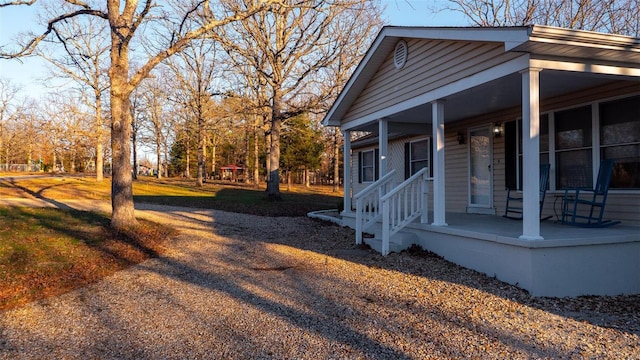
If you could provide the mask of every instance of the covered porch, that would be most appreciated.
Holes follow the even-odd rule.
[[[601,130],[605,128],[599,113],[602,105],[625,97],[632,107],[640,98],[640,41],[634,38],[538,26],[512,28],[384,28],[325,118],[324,125],[340,127],[344,135],[344,199],[343,224],[356,229],[356,242],[361,241],[360,232],[372,233],[375,237],[363,239],[384,254],[415,243],[454,262],[527,289],[534,295],[551,296],[640,293],[640,227],[636,227],[640,218],[637,183],[621,191],[614,211],[626,217],[622,224],[608,229],[582,229],[541,220],[539,168],[543,161],[551,164],[551,197],[558,197],[568,186],[562,174],[568,165],[582,167],[590,181],[597,177],[598,165],[608,155],[600,144]],[[400,141],[409,141],[426,136],[430,149],[428,164],[420,179],[407,162],[399,161]],[[506,163],[515,163],[514,179],[522,198],[522,221],[501,219],[508,180]],[[352,146],[352,133],[370,133],[378,142],[355,152]],[[506,122],[513,124],[512,139],[510,148],[502,133]],[[624,125],[635,129],[640,119],[627,113]],[[640,147],[639,139],[619,141],[618,146]],[[586,117],[564,110],[572,107],[587,110]],[[623,161],[637,165],[638,159],[634,156]],[[565,139],[575,143],[563,148]],[[374,158],[373,165],[363,161]]]
[[[376,73],[369,84],[352,83],[355,92],[346,92],[343,103],[331,109],[337,113],[344,111],[340,125],[344,135],[344,178],[353,178],[356,170],[352,165],[351,133],[368,132],[378,136],[377,168],[380,178],[398,166],[390,163],[389,137],[393,134],[427,134],[431,137],[432,175],[433,226],[447,226],[446,212],[453,210],[447,197],[452,191],[448,175],[453,167],[469,179],[467,211],[496,214],[495,198],[503,191],[495,177],[495,170],[508,154],[496,155],[492,131],[504,125],[494,114],[509,112],[522,123],[517,131],[520,142],[520,178],[523,203],[519,239],[528,241],[545,240],[540,231],[539,172],[541,161],[541,111],[550,108],[554,100],[590,89],[637,87],[636,91],[640,91],[640,68],[626,65],[640,59],[640,51],[628,51],[635,39],[536,26],[529,29],[474,29],[421,29],[386,28],[388,34],[378,39],[372,48],[376,50],[365,61],[360,73],[353,75],[367,79],[370,71],[380,71],[390,61],[385,51],[395,44],[393,59],[397,72],[404,71],[405,91],[389,77],[390,85],[379,83]],[[422,36],[421,31],[425,32],[424,36],[436,36],[439,42],[468,40],[474,46],[479,41],[502,44],[505,50],[490,56],[481,53],[470,55],[467,61],[450,58],[461,63],[456,65],[448,64],[451,69],[445,70],[444,65],[425,64],[418,59],[414,69],[404,69],[396,64],[397,44],[405,44],[404,56],[408,58],[412,42],[404,40],[403,34]],[[476,185],[474,181],[473,144],[464,164],[448,165],[446,153],[451,145],[451,128],[463,128],[457,136],[467,141],[477,133],[488,138],[488,149],[483,149],[490,153],[485,176],[490,184]],[[345,208],[348,212],[355,205],[353,184],[345,181]],[[438,85],[420,87],[420,74],[412,81],[406,76],[414,76],[416,71],[433,72],[434,79],[423,79],[424,84],[433,83]],[[596,177],[601,154],[594,151],[589,159],[591,176]],[[383,95],[376,93],[393,89],[396,102],[385,99],[373,104],[372,99]],[[472,198],[481,191],[481,196],[491,199],[479,203]],[[484,124],[470,124],[468,119],[484,118]],[[550,156],[548,160],[554,170],[558,160]],[[584,43],[577,46],[568,44],[575,39]],[[432,70],[420,70],[420,65],[433,66]],[[612,43],[604,49],[599,44],[604,41]],[[436,72],[436,68],[448,74],[448,78]],[[340,109],[346,103],[352,109]],[[563,57],[555,56],[562,49]],[[412,67],[409,58],[405,67]],[[328,119],[338,115],[330,112]],[[395,94],[407,92],[405,97]]]

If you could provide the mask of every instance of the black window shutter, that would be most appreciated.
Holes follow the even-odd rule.
[[[358,179],[358,183],[362,183],[362,152],[358,152],[358,167],[357,171],[358,173],[357,175]]]
[[[379,178],[379,166],[380,162],[379,157],[380,157],[379,153],[379,149],[375,149],[374,156],[375,160],[374,161],[374,172],[375,170],[374,180],[378,180]]]
[[[505,150],[505,186],[511,190],[517,189],[517,132],[516,121],[512,121],[504,123],[505,138],[504,142]]]
[[[405,180],[409,178],[411,176],[410,149],[410,144],[409,142],[404,144],[404,163],[405,169],[404,170],[405,176]]]

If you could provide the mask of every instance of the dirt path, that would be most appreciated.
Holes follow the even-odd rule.
[[[136,204],[139,216],[178,227],[181,234],[171,242],[165,255],[120,272],[94,285],[54,298],[33,303],[18,309],[0,313],[0,358],[141,359],[175,358],[248,359],[405,358],[409,359],[444,358],[640,358],[640,297],[564,299],[533,299],[521,290],[429,255],[393,254],[384,258],[371,251],[353,247],[353,230],[304,218],[269,218],[207,210],[199,210]],[[73,207],[108,209],[107,202],[75,204],[64,202]]]

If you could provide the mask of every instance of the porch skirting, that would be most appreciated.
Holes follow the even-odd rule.
[[[640,293],[640,227],[621,225],[605,229],[581,229],[546,221],[541,224],[541,230],[544,240],[528,241],[518,239],[523,223],[496,216],[447,213],[448,226],[443,227],[417,223],[411,224],[402,231],[416,234],[412,237],[416,244],[443,257],[449,261],[486,274],[529,291],[533,296],[572,297],[583,295],[615,295]],[[355,228],[355,217],[348,213],[342,213],[342,225]]]

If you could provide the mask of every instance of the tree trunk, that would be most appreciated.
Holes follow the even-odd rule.
[[[309,169],[305,167],[304,171],[305,183],[305,187],[308,188],[310,187],[310,173]]]
[[[334,140],[333,166],[334,173],[333,176],[333,192],[338,192],[339,190],[339,138],[340,134],[338,129],[335,129]]]
[[[70,163],[70,171],[71,173],[75,173],[76,171],[76,152],[74,149],[71,154]]]
[[[243,169],[244,181],[248,183],[252,183],[251,176],[250,177],[249,174],[248,167],[250,163],[250,143],[249,124],[248,124],[244,127],[245,133],[245,142],[244,157],[243,162],[244,160]]]
[[[287,187],[287,191],[291,191],[292,179],[292,172],[293,171],[289,170],[287,171],[286,172],[286,177]]]
[[[164,147],[164,159],[165,159],[163,163],[164,176],[167,177],[169,176],[168,167],[168,163],[169,153],[168,146],[165,138]]]
[[[138,172],[137,151],[137,131],[132,122],[131,131],[131,139],[133,155],[133,169],[132,176],[134,180],[138,180]],[[133,122],[133,112],[131,116]]]
[[[280,140],[281,118],[281,113],[280,109],[282,97],[281,92],[278,88],[274,89],[272,110],[271,131],[271,140],[269,156],[269,179],[267,183],[267,195],[270,200],[280,200],[282,199],[279,186],[280,184],[279,163],[280,159]]]
[[[216,170],[216,164],[217,148],[214,139],[214,143],[212,145],[212,153],[211,168],[212,174],[215,174]]]
[[[264,161],[266,162],[265,167],[266,169],[265,180],[267,183],[267,188],[268,186],[269,178],[271,169],[270,162],[271,142],[271,137],[270,133],[269,133],[265,135],[266,160]]]
[[[156,176],[158,179],[162,178],[162,172],[161,153],[161,144],[157,144],[156,148],[157,166],[157,172]]]
[[[131,90],[128,83],[128,50],[127,45],[122,43],[118,33],[112,32],[111,65],[109,72],[111,83],[110,93],[111,121],[112,172],[112,189],[111,193],[112,203],[112,215],[111,224],[114,229],[121,229],[136,225],[132,189],[131,148],[130,150],[132,118],[130,99]]]
[[[96,181],[100,183],[103,179],[104,165],[104,158],[103,143],[104,139],[103,130],[103,123],[101,113],[101,97],[99,91],[96,91],[96,126],[97,130],[96,149],[96,162],[95,166],[96,172]]]
[[[4,128],[1,120],[0,123],[0,166],[2,163],[2,153],[4,142],[3,144]],[[8,171],[8,168],[4,168],[4,171]],[[1,170],[1,166],[0,168]]]
[[[191,178],[190,167],[190,152],[191,154],[190,148],[191,144],[190,139],[190,137],[187,133],[186,150],[186,155],[185,153],[186,163],[185,172],[186,172],[185,176],[188,180],[189,179]]]
[[[197,173],[196,186],[202,187],[204,182],[205,164],[204,158],[206,149],[205,150],[206,143],[203,134],[202,124],[203,120],[199,120],[199,126],[197,138],[198,142],[197,162],[198,162]]]
[[[27,167],[27,171],[31,172],[32,170],[31,166],[32,160],[32,148],[33,144],[30,142],[29,141],[28,148],[28,152]]]
[[[259,168],[260,164],[259,157],[259,130],[258,115],[255,118],[253,138],[254,138],[253,154],[254,156],[253,170],[254,186],[255,188],[259,188],[260,180]]]

